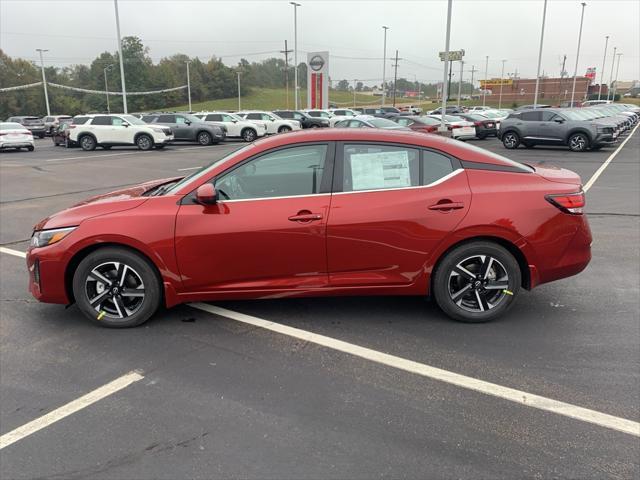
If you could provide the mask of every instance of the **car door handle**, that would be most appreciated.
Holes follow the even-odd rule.
[[[321,220],[323,218],[322,214],[312,213],[308,211],[302,211],[297,214],[289,217],[288,216],[288,220],[292,221],[301,222],[308,222]]]
[[[460,209],[464,208],[464,203],[460,202],[453,202],[447,201],[449,202],[444,202],[431,205],[428,208],[431,210],[445,211],[452,210]]]

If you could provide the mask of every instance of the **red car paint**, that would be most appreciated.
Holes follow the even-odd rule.
[[[70,286],[74,268],[86,253],[105,244],[118,244],[137,250],[153,262],[162,278],[166,307],[187,301],[305,296],[398,294],[403,295],[429,295],[431,271],[445,252],[464,240],[487,237],[509,247],[520,261],[525,288],[580,273],[590,261],[591,235],[586,216],[566,213],[546,200],[547,195],[576,193],[582,189],[579,176],[563,169],[536,166],[534,174],[508,171],[514,164],[477,148],[434,135],[373,129],[322,129],[278,135],[255,142],[214,165],[207,173],[188,182],[174,192],[161,196],[141,196],[145,191],[167,180],[151,182],[95,197],[40,221],[35,230],[75,226],[79,228],[54,245],[28,249],[27,264],[30,270],[30,291],[40,301],[67,304],[73,301]],[[341,142],[358,142],[400,144],[442,152],[463,162],[457,170],[429,186],[358,192],[329,192],[313,195],[230,202],[222,200],[213,205],[180,202],[203,184],[242,161],[275,148],[308,142],[326,142],[339,150]],[[290,216],[315,214],[314,221],[290,221]],[[39,261],[40,283],[34,280],[33,265]],[[442,208],[443,201],[455,205],[455,209]]]

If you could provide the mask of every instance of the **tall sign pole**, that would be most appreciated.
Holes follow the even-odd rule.
[[[386,80],[386,53],[387,35],[387,31],[389,27],[383,26],[384,31],[384,35],[383,58],[383,65],[382,86],[382,90],[381,105],[385,105],[386,95],[386,84],[385,86]]]
[[[615,79],[615,87],[613,91],[613,99],[615,102],[615,95],[617,90],[618,76],[620,64],[620,58],[622,55],[622,53],[618,53],[617,56],[618,56],[617,63]]]
[[[118,4],[118,0],[114,0],[115,14],[117,33],[119,60],[121,78],[121,82],[123,99],[123,113],[128,114],[126,91],[125,79],[123,57],[119,18]]]
[[[502,108],[501,107],[502,98],[503,86],[504,71],[505,65],[506,60],[504,58],[502,61],[502,68],[500,82],[499,98],[499,102],[498,109]]]
[[[575,66],[574,71],[570,106],[573,107],[574,103],[576,85],[578,65],[580,51],[582,31],[583,27],[584,14],[586,3],[584,2],[580,5],[582,5],[581,19],[580,24],[578,40],[576,58]]]
[[[541,63],[543,45],[546,16],[547,4],[547,0],[544,0],[543,14],[541,32],[539,49],[537,69],[534,98],[534,109],[537,105],[538,99],[539,84]]]
[[[298,109],[298,62],[297,31],[297,8],[302,5],[293,1],[289,3],[294,6],[294,106],[297,111]]]
[[[486,106],[486,96],[488,77],[488,64],[489,56],[486,56],[485,71],[485,79],[483,91],[483,106]]]
[[[287,44],[287,40],[285,40],[285,48],[282,52],[281,50],[280,53],[283,53],[285,57],[285,80],[286,102],[286,108],[289,109],[289,85],[288,68],[289,70],[288,63],[288,56],[291,51],[293,50],[289,50]]]
[[[444,118],[446,113],[446,107],[448,94],[447,87],[447,72],[449,60],[450,36],[452,4],[452,0],[448,0],[446,27],[445,55],[444,56],[443,81],[442,109],[441,112],[441,122],[438,131],[443,132],[447,132],[448,130],[445,124]]]
[[[460,107],[461,103],[461,90],[463,74],[464,61],[462,59],[460,62],[460,72],[458,90],[457,106]]]
[[[44,66],[43,56],[43,52],[47,52],[47,49],[36,49],[39,53],[41,65],[42,82],[43,82],[47,116],[51,116],[48,94],[47,85]]]
[[[191,94],[190,79],[190,66],[191,60],[187,60],[186,62],[187,82],[188,98],[188,102],[189,112],[193,111],[192,110]]]
[[[598,100],[602,99],[601,98],[602,85],[604,81],[604,72],[606,60],[606,56],[609,37],[608,34],[605,38],[605,47],[603,59],[601,78],[598,91]]]
[[[610,75],[610,79],[607,92],[607,100],[609,100],[609,95],[611,91],[612,87],[613,77],[614,68],[616,53],[617,47],[614,47],[612,59],[611,71]]]

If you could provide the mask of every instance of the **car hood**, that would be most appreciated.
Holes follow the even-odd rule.
[[[87,219],[107,214],[114,213],[135,208],[145,202],[149,198],[142,195],[153,188],[172,181],[178,180],[179,178],[169,178],[151,181],[139,184],[103,194],[97,195],[89,198],[64,210],[51,215],[39,222],[34,226],[34,230],[38,230],[56,228],[79,225],[83,221]]]

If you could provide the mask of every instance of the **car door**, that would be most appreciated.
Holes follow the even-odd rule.
[[[355,143],[337,144],[334,190],[327,230],[327,249],[330,287],[369,286],[405,286],[413,284],[424,276],[426,265],[431,255],[444,237],[458,225],[469,209],[471,196],[465,172],[460,167],[459,161],[437,151],[389,144]]]
[[[239,137],[241,134],[241,130],[239,124],[238,126],[238,121],[229,115],[221,114],[220,116],[221,120],[224,124],[227,129],[227,135],[231,137]]]
[[[95,137],[99,144],[109,144],[118,143],[119,140],[112,127],[112,120],[110,116],[102,115],[101,116],[97,116],[92,119],[90,124],[87,126],[86,130],[90,131]]]
[[[180,140],[184,140],[191,141],[195,140],[196,135],[196,126],[191,123],[192,122],[182,115],[175,115],[175,131],[174,135],[176,139]]]
[[[133,144],[135,135],[135,127],[130,126],[128,122],[122,118],[117,116],[111,116],[111,134],[114,143],[125,144]]]
[[[179,210],[176,223],[176,253],[184,287],[190,291],[211,292],[227,291],[301,289],[325,287],[328,282],[326,250],[326,224],[331,198],[330,194],[334,149],[333,143],[324,142],[279,148],[258,155],[233,167],[212,179],[219,199],[215,205],[205,206],[194,203],[186,196]]]
[[[541,126],[542,120],[542,111],[525,111],[520,114],[520,122],[515,123],[520,128],[522,138],[528,138],[546,141],[546,135],[548,135],[548,131]]]
[[[541,131],[543,131],[546,138],[553,142],[560,143],[564,141],[565,135],[567,130],[566,126],[566,122],[563,117],[552,111],[544,110],[540,112],[542,117],[540,124]]]

